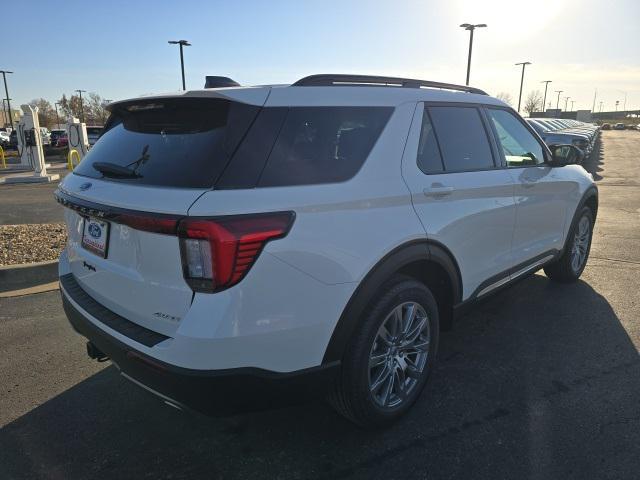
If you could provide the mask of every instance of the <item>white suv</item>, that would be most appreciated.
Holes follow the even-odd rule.
[[[287,86],[215,88],[115,102],[105,132],[81,164],[62,182],[56,196],[65,209],[69,243],[60,258],[59,271],[63,303],[72,326],[87,339],[90,357],[112,360],[124,376],[163,398],[169,404],[213,414],[276,405],[300,398],[326,396],[340,412],[360,425],[381,425],[396,419],[415,402],[435,364],[439,335],[466,306],[543,267],[551,279],[574,282],[585,269],[597,207],[597,191],[591,176],[576,163],[582,154],[573,146],[554,146],[552,152],[513,109],[475,88],[417,80],[366,76],[316,75]]]

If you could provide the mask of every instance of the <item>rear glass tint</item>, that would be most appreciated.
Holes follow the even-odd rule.
[[[216,185],[215,189],[232,189],[255,188],[276,140],[289,109],[285,107],[269,107],[261,110],[246,136],[237,150],[232,160]]]
[[[290,108],[266,163],[264,170],[258,183],[259,187],[329,183],[348,180],[355,175],[365,161],[393,111],[392,107],[296,107]]]
[[[433,173],[438,173],[444,170],[439,148],[432,123],[427,109],[425,108],[423,115],[422,126],[418,148],[417,161],[418,166],[423,172],[428,174]]]
[[[258,112],[259,107],[218,99],[188,98],[173,99],[126,103],[118,107],[112,114],[100,138],[74,172],[80,175],[134,184],[188,188],[211,188],[225,167]],[[131,171],[131,175],[114,174],[101,167],[102,173],[93,167],[107,163]],[[119,171],[110,167],[109,171]]]

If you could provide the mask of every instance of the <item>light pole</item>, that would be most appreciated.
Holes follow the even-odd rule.
[[[619,90],[616,90],[620,93],[623,93],[624,95],[623,110],[625,113],[626,116],[626,106],[627,96],[627,92]]]
[[[186,40],[179,40],[177,41],[168,41],[169,44],[175,44],[179,45],[180,53],[181,68],[182,78],[182,84],[183,90],[186,90],[185,81],[184,65],[183,52],[183,47],[187,46],[191,46],[191,44]]]
[[[545,87],[543,103],[542,105],[543,111],[542,113],[544,114],[545,113],[545,109],[547,92],[548,84],[552,82],[551,80],[545,80],[547,81],[543,81],[540,83],[545,83]]]
[[[572,113],[574,109],[573,106],[574,108],[574,102],[576,101],[572,100],[571,101],[571,109]]]
[[[57,123],[57,127],[60,128],[60,124],[58,110],[58,105],[61,105],[60,102],[55,102],[54,105],[56,113]]]
[[[599,104],[599,111],[601,114],[603,106],[604,102],[602,101],[600,101]]]
[[[615,103],[615,112],[619,111],[618,110],[619,100],[616,100]]]
[[[100,110],[101,114],[101,120],[104,126],[108,118],[108,113],[106,110],[106,106],[114,100],[110,99],[103,99],[103,102],[101,106],[103,108]]]
[[[560,90],[554,92],[558,94],[557,97],[556,111],[557,109],[558,111],[559,105],[560,94],[564,92]]]
[[[565,102],[565,107],[564,111],[567,111],[567,107],[568,101],[571,97],[567,96],[565,98],[564,96]]]
[[[488,26],[485,24],[472,24],[464,23],[459,26],[470,32],[469,48],[468,53],[467,73],[466,76],[466,85],[469,85],[470,74],[470,70],[472,51],[474,30],[477,28],[484,28]]]
[[[79,90],[74,90],[79,93],[80,102],[81,114],[81,123],[85,123],[84,114],[83,104],[82,93],[84,93],[87,91],[78,89]]]
[[[519,63],[514,64],[517,65],[522,65],[522,71],[520,89],[518,105],[518,112],[520,112],[521,100],[522,92],[523,88],[523,84],[525,68],[526,66],[531,64],[531,62],[521,62]]]
[[[3,98],[2,101],[4,116],[4,124],[1,126],[6,126],[7,119],[9,118],[9,114],[7,113],[6,104],[6,99]]]
[[[9,95],[8,90],[7,82],[6,78],[6,74],[11,74],[14,72],[10,71],[0,70],[3,76],[5,91],[8,108],[9,120],[12,129],[13,131],[13,122]]]

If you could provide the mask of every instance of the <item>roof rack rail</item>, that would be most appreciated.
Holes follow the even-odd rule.
[[[487,93],[480,89],[474,87],[431,81],[394,77],[362,75],[336,74],[318,74],[305,77],[292,84],[292,86],[388,86],[410,88],[433,88],[460,91],[477,94],[488,95]]]

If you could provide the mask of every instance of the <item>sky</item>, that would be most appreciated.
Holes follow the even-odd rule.
[[[617,99],[622,107],[626,91],[628,109],[640,109],[640,0],[427,0],[419,1],[249,0],[219,1],[111,0],[103,2],[30,0],[9,2],[2,8],[13,21],[3,27],[3,48],[0,57],[0,69],[15,71],[7,77],[13,107],[39,97],[53,101],[80,88],[114,100],[146,94],[178,90],[181,86],[178,46],[168,44],[167,40],[187,39],[193,45],[185,48],[186,88],[203,88],[205,75],[226,75],[244,85],[291,82],[313,73],[355,73],[401,76],[463,84],[465,80],[469,34],[458,26],[462,23],[487,23],[487,28],[475,30],[470,83],[494,95],[507,91],[517,104],[521,71],[514,63],[528,61],[533,63],[526,68],[523,98],[532,90],[544,90],[543,80],[552,80],[546,100],[555,108],[558,89],[563,91],[559,100],[562,107],[565,95],[575,102],[574,109],[591,109],[595,88],[605,111],[612,110]]]

